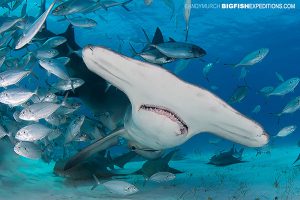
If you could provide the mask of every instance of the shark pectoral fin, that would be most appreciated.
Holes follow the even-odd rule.
[[[167,171],[171,173],[176,174],[185,173],[181,171],[174,168],[169,167]]]
[[[137,156],[137,155],[134,151],[130,151],[130,152],[124,154],[120,156],[113,159],[112,162],[115,165],[123,169],[125,165],[126,164],[131,160]]]
[[[98,140],[92,144],[82,150],[68,161],[65,166],[64,169],[65,170],[72,168],[77,165],[81,162],[88,158],[94,154],[98,152],[106,149],[110,147],[118,144],[119,137],[118,139],[118,137],[124,133],[124,127],[114,130],[110,135],[109,135],[104,138]]]

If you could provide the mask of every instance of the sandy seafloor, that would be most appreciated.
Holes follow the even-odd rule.
[[[164,200],[191,200],[195,199],[200,200],[224,200],[231,199],[256,200],[260,199],[273,200],[276,196],[280,200],[300,200],[300,167],[291,165],[300,152],[299,147],[293,146],[280,147],[272,148],[271,155],[264,154],[260,156],[256,157],[256,151],[252,149],[245,149],[244,158],[247,162],[224,167],[217,167],[205,164],[213,153],[201,153],[201,155],[192,154],[188,155],[185,160],[177,161],[171,161],[170,165],[185,172],[177,176],[175,180],[170,182],[161,184],[148,182],[144,185],[144,178],[141,176],[129,176],[127,181],[134,184],[139,188],[139,192],[133,195],[123,197],[115,195],[109,192],[101,185],[93,191],[90,190],[92,183],[85,184],[79,187],[67,185],[63,178],[55,176],[52,172],[54,163],[47,164],[40,161],[32,161],[15,155],[7,158],[1,167],[0,186],[0,200],[62,200],[77,199],[88,200],[99,199],[103,200],[116,199],[124,199],[145,200],[149,199]],[[138,169],[144,162],[133,162],[128,164],[124,167],[129,170]],[[278,184],[275,184],[276,179]]]

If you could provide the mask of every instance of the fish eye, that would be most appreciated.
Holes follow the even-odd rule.
[[[131,150],[134,150],[132,151],[136,150],[136,147],[135,146],[131,146]]]

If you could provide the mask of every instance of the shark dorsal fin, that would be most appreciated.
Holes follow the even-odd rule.
[[[159,44],[164,42],[163,34],[162,33],[159,27],[157,27],[157,28],[154,35],[152,42],[152,44]]]
[[[169,37],[169,42],[176,42],[173,38]]]
[[[74,51],[81,49],[79,45],[76,43],[75,34],[74,28],[73,28],[71,24],[70,24],[64,33],[60,34],[60,36],[62,36],[68,39],[68,44],[72,50],[76,50]]]

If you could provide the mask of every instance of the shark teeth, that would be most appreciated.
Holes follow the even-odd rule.
[[[174,112],[165,107],[154,105],[150,105],[144,104],[140,106],[139,110],[144,110],[156,113],[160,115],[166,116],[167,117],[171,120],[179,125],[180,133],[179,135],[183,135],[188,133],[188,127],[184,121]]]

